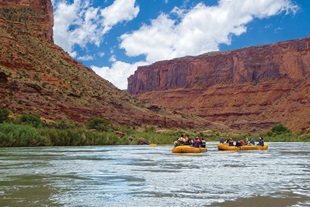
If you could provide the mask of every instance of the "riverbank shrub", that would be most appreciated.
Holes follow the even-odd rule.
[[[9,120],[9,111],[5,109],[0,109],[0,123],[2,123]]]
[[[98,131],[109,131],[113,128],[110,122],[109,123],[106,119],[95,117],[93,117],[88,120],[88,124],[87,125],[89,129],[94,129]]]
[[[36,128],[32,126],[28,125],[20,125],[12,123],[2,123],[0,126],[0,147],[24,147],[47,146],[79,146],[102,145],[114,145],[129,144],[129,141],[127,139],[118,137],[117,135],[112,132],[100,132],[89,130],[85,128],[54,129],[46,128]]]
[[[140,138],[145,138],[151,143],[172,145],[174,141],[182,135],[186,136],[189,135],[192,139],[198,136],[203,138],[207,141],[218,141],[222,137],[227,140],[229,137],[243,139],[243,135],[220,134],[217,132],[204,132],[174,129],[157,129],[153,126],[147,126],[139,127],[135,126],[113,125],[104,119],[98,118],[93,118],[89,120],[88,125],[79,124],[68,120],[50,121],[50,120],[42,122],[40,116],[28,115],[23,115],[13,120],[6,120],[7,114],[5,111],[4,116],[6,121],[0,124],[0,147],[24,147],[47,146],[80,146],[103,145],[120,145],[137,144]],[[266,142],[310,142],[310,135],[306,135],[294,134],[288,129],[282,125],[277,125],[269,133],[252,135],[250,134],[245,135],[250,139],[253,138],[257,141],[259,136],[263,136]]]
[[[271,133],[276,134],[287,134],[291,133],[291,129],[290,131],[288,128],[281,124],[279,124],[274,126],[273,126],[271,130]]]
[[[28,125],[32,126],[36,128],[41,128],[45,126],[45,124],[41,121],[41,117],[36,115],[30,114],[22,114],[24,115],[20,115],[22,116],[18,118],[13,121],[14,123],[24,125]]]
[[[3,147],[24,147],[45,146],[49,146],[50,144],[49,140],[45,137],[40,135],[37,130],[33,127],[28,125],[18,125],[11,123],[4,123],[0,124],[0,146]]]
[[[280,134],[276,135],[268,136],[268,132],[266,135],[263,135],[265,142],[267,141],[270,142],[309,142],[310,140],[310,135],[299,135],[291,133],[289,134]]]

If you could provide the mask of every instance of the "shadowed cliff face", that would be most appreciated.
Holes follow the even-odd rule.
[[[310,37],[307,38],[254,47],[245,48],[233,51],[209,53],[194,57],[187,57],[158,62],[148,66],[139,67],[135,74],[128,78],[128,91],[132,94],[136,94],[140,99],[166,107],[197,115],[211,121],[222,122],[233,128],[247,131],[268,130],[274,125],[281,122],[296,131],[302,131],[306,133],[309,128],[310,120]]]

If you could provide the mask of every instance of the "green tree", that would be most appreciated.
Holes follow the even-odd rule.
[[[42,124],[40,116],[31,114],[23,114],[20,118],[20,122],[25,124],[30,125],[34,127],[38,128],[43,126],[43,122]]]
[[[2,123],[9,120],[9,114],[8,110],[4,109],[0,109],[0,123]]]
[[[291,129],[290,131],[288,128],[281,124],[279,124],[274,126],[273,126],[271,130],[272,133],[276,134],[280,134],[291,133]]]
[[[102,118],[93,117],[88,120],[88,128],[90,129],[94,129],[98,131],[109,131],[107,130],[112,129],[111,124],[106,120]]]

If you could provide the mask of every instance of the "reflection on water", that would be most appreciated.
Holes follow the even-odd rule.
[[[269,202],[281,203],[285,206],[310,206],[310,143],[269,143],[269,150],[263,151],[227,152],[217,151],[216,143],[207,143],[208,152],[193,156],[171,154],[171,146],[159,146],[155,147],[143,146],[107,146],[85,147],[58,147],[36,148],[0,148],[0,206],[116,206],[227,206],[247,204],[260,199],[265,201],[266,206],[276,206]]]

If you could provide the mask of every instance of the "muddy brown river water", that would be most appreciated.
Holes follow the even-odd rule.
[[[139,206],[166,207],[182,206],[186,207],[203,206],[217,206],[221,207],[232,206],[241,207],[246,206],[299,207],[310,206],[310,143],[269,143],[269,149],[265,151],[250,151],[228,152],[218,151],[215,142],[207,143],[208,152],[197,155],[178,155],[170,153],[172,146],[105,146],[71,147],[7,148],[0,148],[0,206],[83,206],[87,207],[96,206],[118,207]]]

